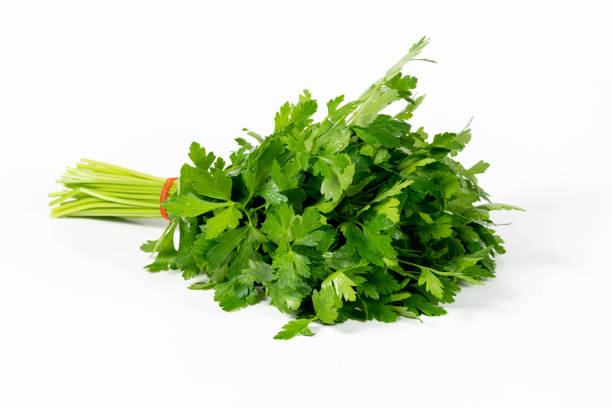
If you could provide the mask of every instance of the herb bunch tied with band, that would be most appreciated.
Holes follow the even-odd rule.
[[[317,123],[312,117],[320,106],[307,90],[293,103],[284,103],[274,117],[274,132],[266,137],[247,130],[254,143],[238,137],[238,147],[226,161],[194,142],[188,151],[191,163],[185,164],[162,206],[171,220],[160,238],[141,245],[156,258],[147,267],[148,271],[181,270],[183,278],[196,281],[189,288],[214,291],[214,298],[227,312],[266,300],[293,319],[275,336],[286,340],[297,335],[312,335],[311,323],[334,324],[349,320],[393,322],[400,317],[415,318],[445,314],[444,305],[452,302],[463,284],[478,284],[495,274],[495,255],[504,253],[503,240],[497,235],[489,211],[520,208],[491,202],[487,193],[478,185],[477,176],[490,166],[482,160],[466,168],[454,158],[471,139],[470,128],[428,136],[423,128],[415,128],[408,122],[424,97],[416,95],[417,78],[401,73],[405,63],[416,60],[428,41],[424,37],[398,62],[356,100],[345,102],[342,95],[327,102],[323,119]],[[56,194],[54,216],[159,216],[159,193],[166,180],[87,160],[60,180],[68,189]],[[391,115],[386,108],[396,102],[400,105]]]

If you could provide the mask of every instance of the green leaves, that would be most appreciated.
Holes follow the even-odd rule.
[[[418,55],[422,52],[429,42],[429,39],[426,37],[422,37],[417,43],[413,44],[409,50],[409,52],[387,71],[384,77],[387,81],[396,76],[401,70],[406,63],[412,60],[415,60]]]
[[[478,206],[478,208],[484,209],[488,211],[501,210],[512,210],[525,211],[525,210],[519,207],[505,204],[495,203],[486,203],[488,204],[483,204]]]
[[[457,152],[461,151],[470,140],[471,138],[471,134],[469,129],[465,129],[457,134],[449,132],[435,135],[433,142],[431,145],[431,150],[434,152],[438,152],[442,149],[449,151],[453,155],[457,154]]]
[[[452,158],[470,142],[470,129],[436,134],[431,140],[422,128],[414,130],[407,121],[424,98],[414,94],[418,79],[400,72],[405,63],[416,59],[428,41],[424,37],[395,65],[356,100],[345,104],[342,95],[327,102],[327,116],[318,123],[312,119],[318,104],[306,90],[295,103],[284,103],[274,118],[274,132],[265,138],[250,130],[246,132],[260,144],[256,147],[242,139],[237,139],[240,148],[230,156],[230,166],[194,142],[188,154],[195,166],[185,165],[181,170],[180,188],[163,205],[174,220],[158,241],[149,241],[142,249],[157,254],[156,260],[147,267],[151,271],[182,268],[185,280],[205,273],[205,279],[189,287],[197,290],[214,289],[214,298],[224,310],[235,310],[267,298],[277,310],[295,317],[274,338],[279,339],[313,335],[309,323],[335,324],[349,319],[394,322],[400,317],[438,316],[446,313],[440,304],[452,302],[462,283],[478,284],[495,274],[495,256],[504,252],[503,241],[495,232],[490,210],[521,210],[514,206],[491,203],[475,177],[490,166],[482,160],[468,169]],[[389,104],[400,101],[406,104],[394,117],[380,112]],[[177,252],[172,239],[178,224],[181,238]]]
[[[374,121],[368,126],[364,128],[356,126],[353,129],[358,137],[367,143],[374,145],[395,148],[400,147],[402,143],[401,137],[410,131],[410,125],[403,121],[394,119],[387,115],[378,115]]]
[[[206,221],[206,226],[205,233],[206,239],[213,239],[223,232],[227,229],[232,229],[237,227],[242,216],[242,212],[234,206],[231,206],[220,211]]]
[[[263,182],[269,175],[270,170],[273,166],[274,160],[278,158],[282,152],[283,147],[279,140],[271,138],[267,138],[254,152],[250,154],[247,160],[246,166],[241,173],[243,176],[244,182],[249,192],[251,197],[257,192]]]
[[[216,268],[221,266],[232,251],[236,249],[247,233],[247,227],[243,227],[238,229],[230,230],[221,235],[216,241],[217,243],[210,248],[207,253],[207,258],[209,267]]]
[[[375,197],[372,201],[374,203],[381,201],[387,198],[396,196],[400,194],[406,187],[412,184],[413,180],[398,180],[394,185],[387,189],[381,190]]]
[[[194,217],[208,212],[218,208],[227,207],[231,203],[223,202],[215,202],[207,201],[197,197],[195,194],[191,193],[186,195],[180,195],[174,196],[164,202],[162,205],[170,214],[187,217]]]
[[[285,203],[282,203],[272,211],[266,212],[266,219],[262,226],[262,231],[267,235],[269,239],[276,243],[283,251],[287,249],[289,245],[302,245],[311,247],[316,246],[325,238],[326,231],[321,230],[315,231],[325,225],[317,209],[313,207],[306,208],[301,216],[296,215],[292,207]]]
[[[149,272],[157,272],[174,268],[174,263],[176,259],[177,252],[174,246],[174,233],[176,229],[177,223],[174,222],[169,224],[159,240],[155,241],[149,241],[141,246],[141,249],[146,252],[153,252],[157,253],[156,259],[150,264],[145,267]]]
[[[232,181],[230,177],[221,169],[216,168],[209,172],[198,172],[194,177],[194,184],[193,188],[196,193],[204,196],[223,200],[227,201],[231,201]]]
[[[421,270],[421,273],[418,280],[418,285],[425,285],[426,290],[436,297],[441,299],[443,295],[443,289],[442,284],[436,275],[428,268],[423,267]]]
[[[347,241],[347,246],[357,251],[362,258],[375,265],[382,267],[396,265],[396,252],[391,244],[392,238],[386,234],[381,232],[381,223],[377,222],[373,222],[369,224],[361,227],[351,223],[347,223],[342,226],[342,231]]]
[[[345,275],[343,271],[336,271],[330,275],[324,280],[322,284],[322,288],[333,287],[335,291],[339,298],[342,298],[347,301],[356,301],[356,292],[351,288],[357,284],[354,282]]]
[[[203,170],[207,170],[211,166],[215,159],[215,155],[211,152],[207,154],[205,148],[201,147],[199,143],[193,142],[190,147],[189,157],[198,169]]]
[[[314,319],[299,319],[290,322],[284,325],[282,329],[278,334],[274,336],[274,339],[288,340],[298,335],[311,336],[315,334],[310,330],[308,326]]]
[[[276,276],[272,267],[264,262],[256,262],[252,260],[249,260],[249,267],[243,271],[251,275],[255,280],[264,284],[274,280]]]
[[[317,318],[323,323],[332,324],[335,322],[338,316],[338,309],[342,304],[342,303],[330,285],[317,290],[315,289],[312,294],[312,298],[313,306],[315,310]]]
[[[355,166],[353,165],[349,156],[345,154],[340,154],[329,157],[320,157],[315,163],[313,167],[313,174],[322,176],[323,180],[321,184],[320,191],[325,200],[339,201],[343,193],[351,184],[355,171]]]
[[[274,128],[275,132],[287,131],[291,129],[296,129],[300,130],[312,122],[310,118],[317,110],[317,102],[311,98],[311,94],[306,90],[304,90],[302,95],[300,95],[298,103],[294,105],[288,102],[281,106],[280,110],[275,116],[274,120],[275,126]]]
[[[292,250],[287,250],[289,251],[279,253],[273,257],[272,265],[277,271],[279,278],[279,284],[288,287],[293,287],[299,283],[301,277],[310,277],[310,270],[309,266],[310,262],[309,258]]]

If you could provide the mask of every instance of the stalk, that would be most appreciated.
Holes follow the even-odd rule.
[[[50,194],[51,217],[115,217],[138,218],[162,218],[159,208],[160,193],[167,179],[142,173],[115,165],[88,159],[82,159],[74,168],[67,168],[65,172],[57,182],[63,185],[64,189]],[[168,197],[176,193],[178,189],[178,179],[172,185],[168,193]]]

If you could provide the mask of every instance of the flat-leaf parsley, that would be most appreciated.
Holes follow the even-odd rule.
[[[274,118],[274,132],[265,138],[245,128],[256,144],[238,137],[239,148],[231,154],[229,164],[194,142],[188,151],[192,163],[182,166],[179,181],[170,187],[162,206],[171,221],[159,240],[143,243],[142,250],[153,253],[156,259],[146,268],[150,271],[181,270],[185,279],[200,278],[190,289],[214,290],[214,299],[228,312],[267,299],[282,312],[295,317],[274,338],[283,339],[312,334],[309,323],[335,324],[349,319],[393,322],[399,317],[415,318],[445,314],[442,304],[452,303],[463,282],[475,284],[495,275],[495,255],[503,253],[502,240],[495,232],[489,211],[520,208],[490,202],[487,193],[477,184],[477,176],[490,166],[482,161],[466,169],[454,158],[471,139],[470,129],[437,134],[430,138],[423,128],[414,129],[408,121],[424,97],[414,94],[418,79],[401,72],[405,63],[416,60],[428,41],[424,38],[356,100],[345,103],[342,95],[327,102],[325,118],[317,123],[311,118],[319,106],[308,91],[303,92],[295,103],[284,103]],[[54,194],[52,216],[94,216],[159,217],[159,192],[168,181],[116,166],[85,159],[59,181],[68,189]],[[380,112],[399,100],[405,104],[395,115]],[[177,229],[181,240],[173,242]]]

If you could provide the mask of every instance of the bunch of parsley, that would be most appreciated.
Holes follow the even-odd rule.
[[[159,240],[146,242],[141,249],[157,254],[154,262],[146,267],[152,272],[179,268],[186,280],[200,276],[206,278],[192,285],[191,289],[214,289],[214,298],[226,312],[268,299],[279,311],[295,316],[274,338],[288,339],[298,335],[313,335],[308,325],[314,321],[332,325],[349,319],[393,322],[400,316],[412,318],[445,314],[442,304],[452,303],[462,281],[475,284],[495,275],[495,254],[503,254],[502,239],[495,234],[489,211],[516,207],[490,203],[488,195],[478,186],[476,176],[489,166],[482,161],[467,169],[453,158],[470,141],[470,131],[436,134],[431,141],[423,129],[413,129],[407,121],[423,99],[413,95],[418,79],[400,72],[405,63],[416,58],[428,41],[424,38],[358,99],[344,104],[343,95],[327,102],[327,116],[316,124],[311,117],[319,106],[306,90],[295,104],[285,103],[274,118],[274,133],[264,138],[253,132],[246,132],[259,142],[256,147],[242,138],[235,139],[241,148],[231,154],[231,165],[193,142],[188,155],[193,163],[182,166],[179,191],[162,205],[171,216],[171,222]],[[394,101],[405,101],[405,107],[394,116],[379,113]],[[178,250],[173,241],[177,227],[180,233]]]

